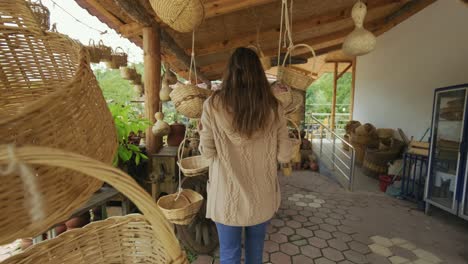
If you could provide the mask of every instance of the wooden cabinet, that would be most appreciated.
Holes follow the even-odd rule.
[[[162,194],[169,194],[173,193],[177,190],[178,182],[177,151],[178,147],[164,146],[158,153],[151,155],[150,160],[150,171],[148,180],[151,184],[151,194],[156,201]]]

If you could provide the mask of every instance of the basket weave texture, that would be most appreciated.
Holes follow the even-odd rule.
[[[170,97],[174,104],[177,111],[185,116],[189,118],[200,118],[203,110],[203,104],[206,99],[212,94],[211,90],[200,88],[194,85],[189,84],[185,85],[179,85],[170,93]]]
[[[199,0],[150,0],[150,4],[159,18],[166,24],[176,31],[183,32],[187,33],[192,31],[201,24],[204,18],[204,8],[203,3]]]
[[[92,178],[107,182],[132,201],[144,215],[129,215],[92,223],[82,228],[69,231],[62,234],[55,238],[32,246],[23,252],[5,260],[1,264],[21,263],[25,264],[42,263],[53,264],[123,263],[127,264],[140,263],[151,263],[156,264],[163,263],[188,264],[185,254],[181,249],[173,231],[173,227],[165,219],[163,214],[157,207],[152,198],[129,176],[118,169],[84,156],[61,150],[41,147],[26,146],[15,149],[16,159],[22,163],[31,166],[60,167],[68,171],[74,170],[81,173],[68,177],[81,179]],[[0,145],[0,166],[6,166],[11,162],[6,145]],[[17,218],[13,215],[9,215],[9,221],[16,222]],[[43,178],[41,175],[37,178],[42,182]]]
[[[277,79],[281,82],[294,88],[305,91],[316,79],[312,74],[315,70],[315,53],[313,49],[309,46],[305,44],[299,44],[290,49],[289,49],[285,57],[281,66],[278,66]],[[291,55],[291,51],[300,47],[304,47],[309,49],[314,57],[314,59],[311,73],[309,74],[305,74],[304,71],[296,69],[292,67],[286,67],[285,65],[287,58]]]
[[[191,223],[197,214],[201,207],[204,199],[202,195],[192,190],[188,189],[183,189],[177,199],[178,193],[167,195],[160,198],[157,203],[158,206],[168,221],[174,224],[181,225],[187,225]]]
[[[180,169],[186,177],[192,177],[201,175],[207,173],[209,169],[210,161],[201,155],[194,156],[190,157],[184,157],[183,152],[185,148],[185,143],[188,141],[186,137],[179,146],[178,153],[178,165]]]
[[[36,19],[38,24],[40,25],[43,30],[49,30],[50,26],[50,12],[48,8],[43,5],[41,0],[40,0],[36,2],[30,2],[28,3]]]
[[[0,9],[3,25],[0,29],[0,81],[0,144],[14,143],[19,146],[28,144],[55,147],[87,155],[102,162],[111,163],[117,148],[116,132],[111,115],[89,64],[89,53],[78,43],[58,33],[42,32],[25,1],[4,0],[0,2]],[[0,191],[0,245],[20,237],[31,237],[39,234],[56,223],[66,220],[75,209],[85,203],[92,194],[101,186],[102,182],[94,178],[78,177],[81,173],[60,168],[54,168],[38,164],[35,168],[41,179],[38,188],[42,194],[46,219],[40,222],[32,222],[24,205],[25,197],[20,178],[16,173],[3,176]]]

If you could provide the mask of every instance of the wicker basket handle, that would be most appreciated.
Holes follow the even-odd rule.
[[[261,58],[265,57],[263,52],[262,49],[252,44],[248,45],[247,48],[249,48],[255,51]]]
[[[88,157],[70,152],[52,148],[33,146],[23,146],[15,149],[15,154],[18,161],[26,165],[35,166],[39,165],[64,168],[80,172],[86,175],[108,183],[134,203],[144,215],[146,219],[152,226],[154,231],[164,247],[173,264],[184,264],[188,263],[175,236],[172,225],[167,221],[162,213],[157,207],[151,196],[135,182],[135,180],[122,171],[106,164]],[[7,145],[0,145],[0,166],[8,166],[10,160]]]
[[[98,42],[98,45],[102,47],[103,45],[105,48],[105,45],[102,39]]]
[[[288,50],[283,60],[282,66],[284,67],[287,59],[291,54],[292,57],[292,51],[297,48],[302,47],[306,48],[310,50],[313,56],[313,63],[312,67],[311,76],[316,70],[316,55],[314,49],[310,46],[306,44],[298,44],[288,49]]]
[[[95,43],[94,39],[90,39],[88,43],[89,43],[89,46],[96,46]]]
[[[118,50],[120,49],[122,54],[125,54],[125,51],[122,49],[124,48],[122,48],[119,46],[114,49],[114,54],[118,54]]]

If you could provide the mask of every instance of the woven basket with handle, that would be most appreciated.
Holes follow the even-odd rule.
[[[15,143],[19,146],[28,144],[57,147],[89,156],[105,163],[111,163],[117,148],[116,130],[110,113],[89,64],[89,53],[78,43],[60,34],[49,32],[44,33],[37,23],[25,1],[4,0],[0,2],[3,25],[0,29],[1,68],[0,73],[0,144]],[[23,206],[24,194],[19,177],[12,175],[3,176],[0,188],[0,245],[21,237],[31,237],[39,234],[55,223],[66,220],[74,209],[84,204],[93,193],[101,186],[102,182],[94,178],[80,178],[78,172],[38,165],[36,171],[42,180],[37,188],[44,194],[44,207],[46,218],[40,222],[32,222]]]
[[[211,90],[200,88],[194,85],[188,84],[186,85],[178,85],[174,88],[170,94],[170,97],[174,104],[177,111],[185,116],[189,118],[200,118],[203,110],[203,104],[206,99],[212,94]]]
[[[110,60],[106,63],[109,68],[114,69],[119,69],[119,67],[122,67],[127,65],[127,55],[121,47],[118,47],[112,52]]]
[[[62,150],[40,147],[25,146],[13,150],[13,157],[11,154],[12,146],[0,145],[0,168],[10,165],[13,160],[18,164],[34,167],[60,168],[64,171],[75,171],[80,173],[67,175],[70,180],[77,178],[85,183],[87,178],[93,178],[99,181],[104,181],[111,185],[133,202],[143,214],[118,217],[92,223],[82,228],[72,230],[64,233],[55,238],[32,246],[23,252],[4,260],[1,264],[11,264],[15,263],[32,264],[38,263],[55,264],[63,263],[72,264],[107,263],[120,263],[124,264],[149,263],[157,264],[162,263],[189,264],[185,254],[182,250],[174,233],[172,225],[166,221],[164,215],[158,208],[151,197],[129,176],[120,170],[90,158]],[[16,215],[8,215],[8,221],[21,226]],[[39,172],[38,182],[48,184],[47,180]],[[68,204],[62,204],[61,208],[67,208]],[[16,183],[22,186],[22,181]],[[48,195],[40,192],[42,196]],[[64,181],[63,185],[69,183]]]
[[[282,65],[278,67],[277,79],[283,83],[300,90],[305,90],[317,79],[313,74],[316,69],[315,52],[311,46],[304,44],[298,44],[289,49],[283,61]],[[285,64],[287,59],[291,53],[295,49],[299,48],[301,47],[308,48],[311,52],[314,58],[313,61],[312,71],[308,74],[303,71],[290,66],[286,67]]]
[[[176,193],[164,196],[158,199],[157,205],[164,215],[168,221],[174,224],[181,225],[187,225],[191,223],[203,204],[203,196],[195,191],[188,189],[183,189],[180,193]]]
[[[33,13],[35,18],[36,18],[37,22],[41,27],[44,30],[49,30],[50,28],[50,12],[48,8],[43,5],[41,0],[34,2],[32,1],[28,2],[29,6]]]
[[[200,25],[204,18],[204,8],[203,3],[199,0],[150,0],[150,4],[157,15],[162,21],[173,29],[180,32],[190,32]]]
[[[181,143],[179,146],[178,153],[178,164],[180,169],[186,177],[192,177],[202,175],[207,173],[209,168],[210,163],[207,159],[200,155],[196,156],[188,157],[183,158],[183,152],[187,138],[185,138]]]

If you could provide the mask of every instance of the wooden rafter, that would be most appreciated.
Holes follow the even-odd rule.
[[[209,18],[226,14],[250,8],[261,5],[265,5],[276,1],[278,0],[215,0],[208,2],[204,3],[205,9],[205,18]]]
[[[340,79],[352,66],[352,62],[349,62],[348,66],[342,71],[338,74],[337,79]]]
[[[156,23],[152,16],[148,13],[146,9],[138,3],[134,1],[128,0],[114,0],[114,2],[132,18],[135,22],[139,24],[143,27],[151,26]],[[165,48],[169,50],[188,68],[190,67],[190,57],[185,52],[164,29],[160,29],[160,37],[162,44]],[[203,75],[197,68],[197,77],[202,81],[209,85],[211,84],[210,80]],[[136,27],[134,24],[132,27]]]
[[[293,28],[294,34],[298,34],[315,26],[322,26],[326,24],[333,23],[350,18],[350,14],[352,6],[340,8],[326,12],[326,13],[294,22]],[[249,34],[220,42],[215,42],[212,44],[197,48],[197,55],[206,55],[226,51],[241,46],[246,46],[255,42],[257,38],[256,33],[249,33]],[[408,2],[408,0],[378,0],[374,1],[369,1],[368,6],[369,11],[395,4],[400,4]],[[278,38],[279,30],[278,26],[262,30],[262,32],[259,36],[259,39],[273,39]]]

